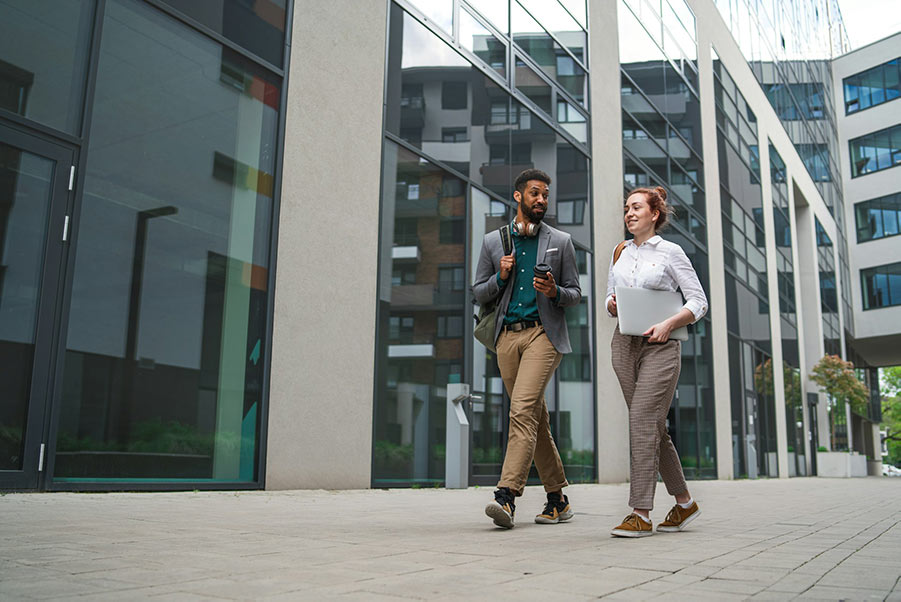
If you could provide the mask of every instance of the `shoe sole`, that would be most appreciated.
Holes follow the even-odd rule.
[[[570,509],[564,513],[560,514],[554,519],[550,519],[543,515],[539,515],[535,517],[535,522],[539,524],[556,524],[567,521],[573,518],[574,512]]]
[[[485,507],[485,512],[488,517],[492,518],[495,525],[507,529],[512,529],[514,526],[513,518],[508,515],[500,505],[496,503],[490,503]]]
[[[681,524],[677,526],[671,527],[658,526],[657,529],[658,532],[663,532],[667,533],[676,532],[682,531],[687,525],[699,515],[701,511],[698,508],[698,510],[686,518]]]
[[[611,535],[621,537],[637,538],[642,537],[650,536],[654,534],[653,530],[645,531],[629,531],[617,529],[613,529],[611,532]]]

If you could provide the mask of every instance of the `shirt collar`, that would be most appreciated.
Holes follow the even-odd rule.
[[[663,240],[661,236],[655,234],[654,236],[653,236],[644,243],[652,246],[656,246],[660,242]],[[629,239],[629,244],[633,246],[637,247],[634,242],[634,239]]]

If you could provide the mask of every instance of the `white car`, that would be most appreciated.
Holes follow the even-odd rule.
[[[901,469],[895,467],[889,464],[883,464],[883,476],[901,476]]]

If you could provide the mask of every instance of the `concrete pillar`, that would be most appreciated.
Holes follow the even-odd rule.
[[[370,486],[378,258],[379,189],[382,148],[382,120],[388,2],[354,3],[353,10],[340,10],[329,0],[300,0],[295,5],[292,35],[283,179],[279,222],[266,475],[266,488],[365,488]]]

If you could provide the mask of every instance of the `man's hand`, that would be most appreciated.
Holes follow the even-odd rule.
[[[515,258],[512,251],[510,255],[502,256],[500,260],[500,276],[502,280],[508,280],[511,273],[515,265]]]
[[[533,287],[538,291],[542,293],[549,298],[554,298],[557,294],[557,287],[552,273],[548,272],[545,278],[533,277]]]
[[[611,300],[607,304],[607,309],[610,314],[615,317],[619,314],[617,312],[616,297],[613,293]]]
[[[668,319],[654,325],[643,334],[643,336],[648,336],[648,343],[664,343],[668,341],[671,333],[674,328],[671,320]]]

